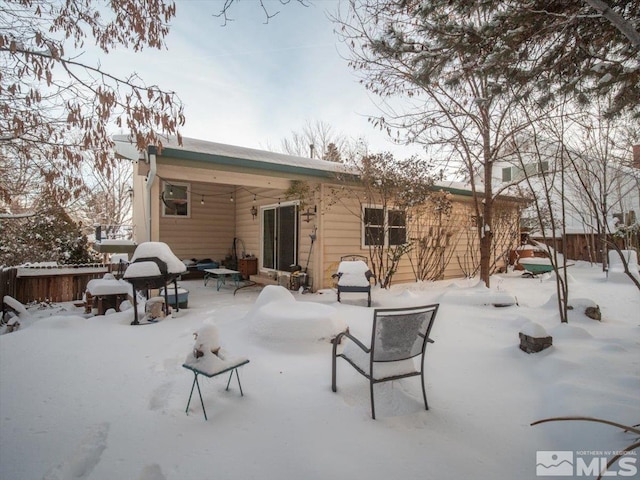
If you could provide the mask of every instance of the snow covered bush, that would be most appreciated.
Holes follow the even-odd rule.
[[[11,266],[22,264],[28,262],[56,262],[60,264],[76,264],[91,263],[97,261],[97,254],[90,249],[87,238],[82,232],[80,226],[73,221],[63,208],[54,200],[45,197],[41,199],[37,207],[35,215],[25,218],[6,219],[0,222],[0,234],[3,239],[0,249],[0,264]]]

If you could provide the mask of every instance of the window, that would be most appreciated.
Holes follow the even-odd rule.
[[[163,205],[162,216],[171,216],[190,217],[190,184],[171,182],[164,182],[163,185],[162,199]]]
[[[528,163],[523,166],[511,166],[502,168],[502,182],[522,181],[525,177],[533,177],[539,174],[549,172],[549,161],[539,161],[541,162]]]
[[[401,210],[386,210],[381,208],[363,207],[363,246],[380,245],[402,245],[406,243],[406,213]]]
[[[262,208],[262,268],[284,271],[290,271],[290,266],[297,264],[298,238],[298,204],[290,204],[292,205],[266,207]]]

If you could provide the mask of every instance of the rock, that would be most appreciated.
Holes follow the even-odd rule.
[[[528,354],[532,353],[536,353],[541,351],[551,346],[552,346],[552,336],[538,337],[534,337],[526,334],[522,332],[519,332],[520,342],[519,348]]]
[[[602,315],[600,309],[598,305],[594,306],[596,307],[587,307],[585,310],[585,314],[586,316],[595,320],[600,321],[602,320]]]

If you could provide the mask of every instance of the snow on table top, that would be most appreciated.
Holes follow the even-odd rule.
[[[231,368],[237,367],[249,361],[248,358],[240,356],[234,356],[221,347],[217,355],[214,354],[209,351],[205,352],[203,356],[196,358],[192,352],[188,354],[183,364],[183,366],[197,370],[208,376],[213,376]]]
[[[86,290],[94,296],[103,295],[132,294],[131,285],[127,282],[115,279],[106,279],[96,279],[90,280],[87,284]]]
[[[519,260],[519,263],[523,265],[531,264],[532,265],[551,265],[551,261],[549,258],[543,257],[526,257],[528,258],[523,258]]]

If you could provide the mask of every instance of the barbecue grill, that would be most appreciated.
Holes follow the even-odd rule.
[[[131,325],[138,325],[137,298],[136,291],[145,291],[145,295],[148,300],[150,289],[163,289],[165,300],[165,315],[168,315],[169,304],[168,299],[168,284],[173,283],[175,292],[174,298],[178,299],[178,291],[177,280],[186,270],[184,263],[174,256],[169,247],[161,242],[144,242],[137,247],[132,259],[124,274],[123,279],[131,283],[134,290],[133,294],[134,306],[134,319]],[[176,300],[176,312],[179,308]]]

